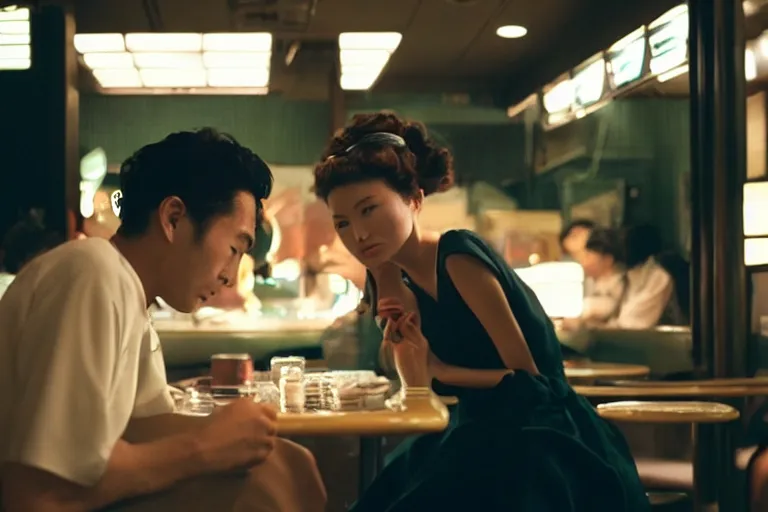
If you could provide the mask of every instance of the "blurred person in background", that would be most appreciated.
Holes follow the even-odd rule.
[[[607,325],[619,316],[622,305],[627,288],[627,279],[623,264],[625,259],[622,241],[620,235],[616,230],[603,228],[594,228],[588,238],[581,256],[581,262],[585,276],[585,291],[582,316],[575,319],[564,319],[561,326],[567,330],[575,330],[583,327],[592,328],[599,328]]]
[[[40,221],[30,214],[28,217],[20,221],[9,230],[4,238],[3,243],[2,271],[0,273],[0,298],[4,294],[22,268],[33,259],[63,242],[62,237],[55,233],[48,231]]]
[[[590,234],[597,226],[596,223],[588,219],[576,219],[569,223],[561,232],[559,237],[561,252],[567,258],[580,263],[583,256],[586,244]]]
[[[657,228],[648,224],[626,227],[624,234],[627,259],[627,291],[619,315],[612,323],[614,327],[628,329],[646,329],[661,325],[684,325],[688,324],[686,312],[689,294],[689,283],[688,266],[683,259],[670,253],[663,253],[661,238]],[[660,263],[660,256],[674,273],[672,273]]]

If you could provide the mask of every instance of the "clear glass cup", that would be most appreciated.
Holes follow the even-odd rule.
[[[280,392],[278,387],[270,380],[265,381],[261,380],[252,382],[249,388],[249,396],[256,402],[276,405],[280,405]]]
[[[280,408],[282,412],[290,412],[297,413],[304,412],[305,408],[305,394],[303,372],[298,366],[286,366],[281,368],[281,375],[279,383],[280,401]]]
[[[287,367],[294,367],[299,369],[302,375],[304,374],[306,366],[306,358],[299,356],[289,356],[285,357],[273,357],[270,362],[270,369],[273,382],[278,386],[282,373],[282,368]]]
[[[213,396],[209,393],[192,388],[187,388],[185,395],[180,407],[180,414],[192,416],[207,416],[211,414],[215,407],[215,402]]]
[[[327,373],[310,373],[305,375],[304,383],[305,395],[305,408],[309,410],[338,410],[340,406],[338,380],[333,374]]]

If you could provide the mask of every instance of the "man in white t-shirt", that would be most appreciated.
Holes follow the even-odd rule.
[[[252,467],[268,467],[271,462],[290,480],[291,468],[304,475],[317,473],[310,453],[290,448],[288,459],[276,461],[286,450],[276,438],[275,410],[246,399],[221,409],[207,419],[173,416],[173,403],[167,389],[162,351],[146,310],[158,295],[178,311],[192,312],[226,286],[234,285],[241,257],[252,246],[263,199],[269,195],[273,178],[264,161],[229,137],[208,129],[174,134],[137,152],[121,166],[121,226],[113,240],[91,239],[69,242],[37,258],[20,272],[0,303],[0,387],[6,394],[0,402],[0,496],[4,512],[93,510],[129,497],[153,493],[193,477]],[[138,442],[125,434],[134,425],[164,417],[173,419],[164,433]],[[322,510],[324,491],[315,489],[318,500],[300,510]]]

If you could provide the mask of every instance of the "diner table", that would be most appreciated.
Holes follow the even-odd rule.
[[[631,364],[599,362],[581,361],[569,361],[565,363],[565,374],[570,383],[582,383],[593,382],[599,379],[642,379],[648,377],[650,370],[649,366]]]
[[[402,402],[402,407],[397,409],[330,411],[317,411],[298,413],[278,413],[278,434],[286,436],[326,436],[347,435],[370,436],[396,435],[439,432],[445,429],[448,423],[448,411],[440,399],[428,388],[408,388]]]
[[[411,435],[441,432],[448,426],[449,414],[446,405],[452,405],[456,403],[455,397],[439,397],[426,387],[405,387],[399,405],[394,408],[329,411],[325,410],[296,413],[278,412],[278,436],[360,436],[359,459],[359,490],[364,492],[383,466],[382,446],[383,436],[396,435]],[[183,388],[192,385],[196,379],[192,379],[176,384]],[[218,405],[224,405],[238,398],[216,399]]]
[[[641,401],[625,401],[597,405],[597,410],[601,417],[618,422],[677,424],[683,423],[692,425],[693,439],[695,449],[707,441],[699,439],[707,425],[727,423],[737,420],[741,415],[735,408],[725,404],[709,402],[687,401],[676,402],[672,401],[649,402]],[[728,499],[729,490],[727,485],[733,472],[729,470],[733,463],[733,457],[729,455],[719,461],[717,457],[699,457],[704,452],[696,450],[693,463],[694,475],[694,511],[705,512],[712,510],[731,510],[732,500]],[[707,476],[715,477],[710,481]]]
[[[598,405],[598,412],[607,419],[656,423],[691,423],[693,427],[692,433],[694,444],[694,499],[696,510],[709,510],[719,502],[725,503],[721,510],[737,510],[743,497],[732,494],[727,486],[735,469],[734,451],[728,425],[717,425],[733,421],[739,417],[738,411],[728,405],[709,402],[689,402],[692,406],[682,406],[680,402],[665,402],[653,402],[665,405],[640,406],[629,402],[618,402],[623,405]],[[666,382],[633,382],[626,385],[588,386],[573,386],[574,392],[589,398],[633,399],[637,400],[660,399],[666,400],[737,399],[768,395],[768,384],[765,379],[715,379],[709,380]]]

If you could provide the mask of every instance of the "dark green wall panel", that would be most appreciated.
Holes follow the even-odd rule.
[[[328,103],[308,101],[285,101],[276,96],[123,96],[90,95],[81,97],[80,144],[86,150],[99,146],[105,149],[111,163],[120,162],[141,146],[160,139],[171,132],[205,126],[211,126],[230,133],[270,163],[294,165],[311,163],[317,159],[329,135],[330,110]]]

